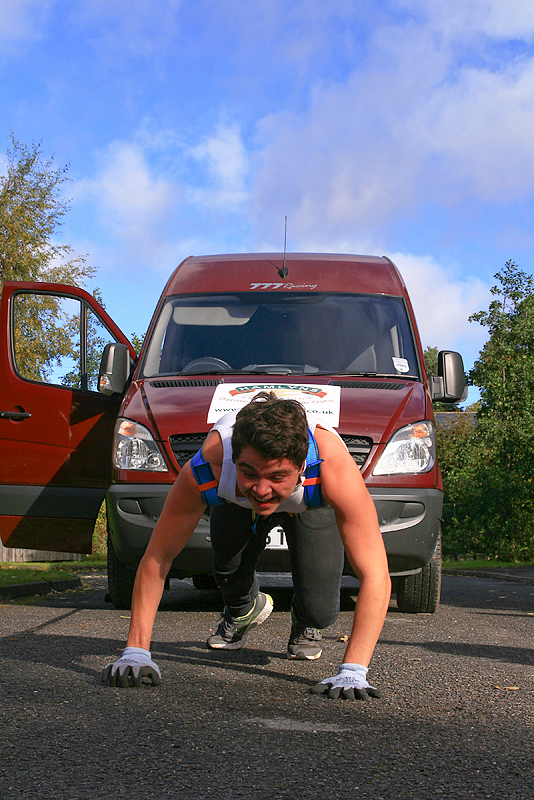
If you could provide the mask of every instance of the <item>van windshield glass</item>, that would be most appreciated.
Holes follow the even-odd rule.
[[[418,378],[419,372],[411,328],[402,298],[379,295],[251,292],[228,295],[198,295],[167,299],[153,332],[143,367],[145,376],[239,372],[282,374],[371,374]]]

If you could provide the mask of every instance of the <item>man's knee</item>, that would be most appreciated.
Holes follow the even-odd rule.
[[[321,594],[313,595],[309,593],[304,598],[296,591],[293,604],[293,612],[299,623],[307,627],[321,629],[326,628],[334,624],[339,614],[340,609],[339,592],[335,595],[331,594],[329,600]]]

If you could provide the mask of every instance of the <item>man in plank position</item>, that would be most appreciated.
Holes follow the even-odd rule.
[[[288,658],[317,659],[322,653],[320,629],[333,624],[339,612],[340,587],[345,551],[360,583],[352,630],[338,675],[326,679],[310,689],[313,693],[349,699],[379,697],[381,693],[367,682],[367,668],[385,620],[391,589],[387,560],[375,509],[359,470],[338,434],[309,415],[297,401],[262,392],[236,414],[227,414],[214,425],[199,452],[183,468],[172,487],[137,572],[133,593],[131,621],[127,645],[122,657],[104,669],[101,680],[115,686],[140,685],[144,677],[159,685],[161,672],[149,653],[154,621],[171,563],[189,540],[205,508],[210,505],[215,574],[226,607],[216,632],[207,639],[209,649],[238,649],[250,631],[269,617],[273,606],[271,596],[260,591],[255,567],[272,528],[283,526],[291,557],[294,588],[291,632],[288,645]]]

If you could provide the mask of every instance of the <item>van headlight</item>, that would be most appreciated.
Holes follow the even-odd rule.
[[[422,421],[407,426],[396,432],[389,442],[373,471],[373,475],[391,475],[424,473],[430,471],[436,462],[436,438],[434,424],[429,421]]]
[[[113,452],[113,464],[117,469],[128,470],[141,470],[155,472],[168,472],[168,468],[160,450],[149,430],[140,424],[127,419],[119,418],[116,423],[115,430]]]

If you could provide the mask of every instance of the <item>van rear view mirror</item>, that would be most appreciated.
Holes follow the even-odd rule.
[[[431,395],[433,401],[448,403],[456,403],[467,399],[467,385],[462,356],[458,352],[450,351],[440,351],[438,354],[438,376],[431,376]]]
[[[107,344],[104,349],[99,370],[98,390],[102,393],[109,396],[118,395],[122,395],[130,376],[131,364],[130,354],[128,349],[125,345],[115,342]]]

